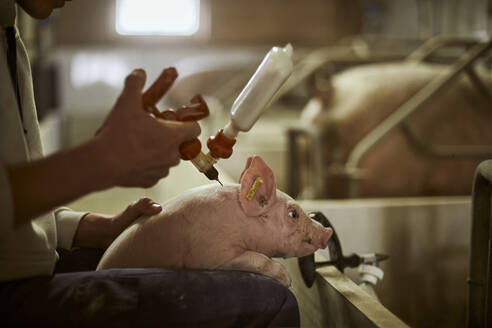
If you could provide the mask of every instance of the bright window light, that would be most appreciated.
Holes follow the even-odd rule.
[[[197,32],[199,25],[199,0],[117,0],[116,7],[116,29],[119,34],[126,35],[184,35],[182,36],[191,35]]]

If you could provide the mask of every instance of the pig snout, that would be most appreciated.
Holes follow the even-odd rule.
[[[333,230],[330,228],[324,228],[323,241],[323,247],[321,248],[326,248],[328,244],[328,241],[331,237],[333,233]]]
[[[309,243],[318,249],[321,248],[323,249],[327,247],[329,238],[330,238],[333,232],[334,231],[330,228],[325,227],[321,225],[321,224],[317,222],[312,220],[312,225],[310,230],[311,230],[308,234],[307,238],[305,241]]]

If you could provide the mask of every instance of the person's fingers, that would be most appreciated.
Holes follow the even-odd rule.
[[[169,166],[166,166],[159,169],[156,168],[152,170],[148,170],[146,173],[146,176],[142,178],[141,183],[140,181],[139,186],[145,188],[149,188],[154,186],[163,178],[169,175]]]
[[[180,163],[181,157],[178,151],[168,154],[167,159],[167,167],[172,166],[176,166]]]
[[[140,216],[141,210],[148,201],[145,197],[129,205],[120,216],[122,220],[123,220],[128,224],[133,221]]]
[[[190,140],[195,138],[199,136],[201,132],[201,128],[197,122],[186,122],[170,121],[158,119],[159,123],[164,127],[171,130],[170,134],[171,134],[177,143],[180,144],[184,141]]]
[[[163,208],[148,197],[144,197],[135,202],[128,206],[126,210],[122,213],[121,217],[124,218],[126,224],[128,225],[139,217],[143,215],[151,215],[159,213]]]
[[[147,204],[147,206],[143,209],[142,214],[151,216],[159,213],[163,210],[162,209],[161,205],[152,201],[151,202]]]
[[[126,77],[125,82],[123,93],[134,94],[140,96],[144,87],[146,79],[146,74],[144,70],[142,69],[137,69],[133,70],[131,74],[130,74]]]
[[[201,130],[200,125],[196,122],[183,122],[183,125],[181,129],[186,140],[195,138],[199,136],[201,132]]]
[[[139,200],[135,205],[135,206],[138,211],[138,216],[147,215],[153,215],[159,213],[162,209],[161,205],[155,202],[151,199],[147,197],[144,197]]]
[[[158,178],[163,178],[168,176],[169,174],[169,168],[167,167],[160,171],[160,177]]]
[[[160,75],[148,89],[143,95],[143,103],[145,108],[155,106],[168,90],[176,79],[178,75],[177,71],[173,66],[168,68],[164,69]]]

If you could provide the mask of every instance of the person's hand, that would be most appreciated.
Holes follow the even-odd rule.
[[[195,138],[200,134],[200,128],[197,122],[186,122],[166,121],[155,117],[142,108],[142,90],[145,83],[145,71],[136,69],[126,78],[125,87],[105,122],[96,135],[88,141],[74,147],[55,153],[48,157],[40,158],[27,162],[5,166],[9,177],[14,208],[14,226],[22,224],[56,207],[65,204],[91,192],[102,190],[115,186],[149,187],[155,184],[162,178],[168,175],[170,167],[177,165],[180,161],[179,144]]]
[[[154,185],[162,178],[168,175],[170,167],[177,165],[180,161],[179,146],[182,142],[193,139],[200,134],[200,128],[197,122],[185,122],[167,121],[159,119],[148,113],[142,107],[142,90],[145,84],[146,76],[143,70],[134,70],[126,79],[124,88],[115,105],[95,137],[98,141],[100,156],[104,157],[103,161],[108,173],[106,185],[149,187]]]
[[[112,216],[102,214],[90,213],[84,216],[80,222],[75,235],[73,245],[75,247],[84,247],[105,249],[132,223],[141,216],[151,216],[159,213],[163,209],[160,205],[148,198],[143,198],[131,204],[122,212],[116,215]]]

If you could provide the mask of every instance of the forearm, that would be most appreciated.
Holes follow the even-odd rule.
[[[73,246],[76,247],[82,247],[106,249],[115,238],[115,234],[113,230],[111,216],[90,213],[84,216],[80,222],[74,237]]]
[[[89,141],[72,149],[60,152],[49,157],[27,163],[7,167],[12,191],[14,208],[14,224],[19,225],[28,221],[53,208],[67,203],[85,194],[112,186],[108,174],[109,170],[104,168],[103,148],[96,137]]]

